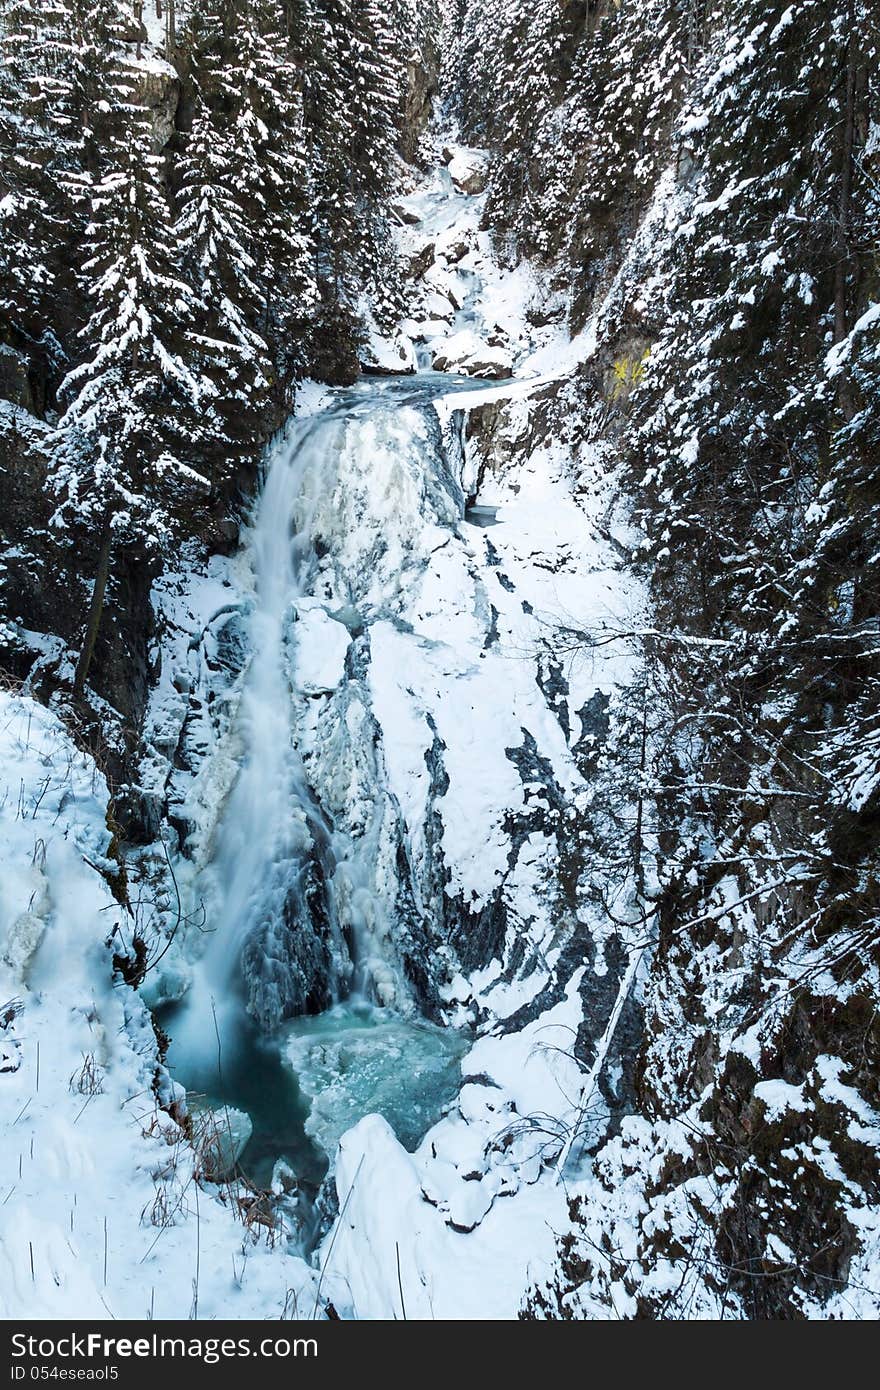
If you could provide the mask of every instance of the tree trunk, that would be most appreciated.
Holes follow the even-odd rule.
[[[855,124],[855,104],[857,45],[852,0],[850,0],[847,13],[848,32],[847,37],[845,104],[842,135],[841,166],[837,235],[834,298],[834,342],[841,342],[849,332],[848,283],[851,256],[849,232]],[[847,423],[854,417],[855,409],[845,372],[841,374],[838,396],[841,408]]]
[[[644,694],[643,713],[641,731],[639,773],[639,785],[633,850],[634,856],[634,875],[637,891],[640,897],[645,897],[645,879],[643,858],[644,783],[645,779],[647,742],[647,683]]]
[[[111,546],[111,531],[108,521],[103,530],[97,568],[89,611],[86,633],[76,668],[74,680],[74,696],[80,699],[83,695],[86,681],[94,652],[102,615],[108,577]]]

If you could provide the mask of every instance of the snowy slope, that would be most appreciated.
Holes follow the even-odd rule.
[[[264,1232],[255,1241],[216,1188],[200,1188],[193,1178],[195,1156],[180,1127],[158,1103],[171,1100],[148,1012],[138,996],[113,975],[109,939],[115,928],[127,943],[132,927],[108,883],[120,867],[110,856],[106,783],[90,757],[79,751],[54,715],[28,698],[0,691],[0,1002],[0,1126],[4,1157],[3,1191],[0,1197],[0,1316],[7,1318],[277,1317],[298,1298],[300,1308],[313,1303],[314,1276],[300,1258],[286,1256],[280,1231],[271,1251]]]

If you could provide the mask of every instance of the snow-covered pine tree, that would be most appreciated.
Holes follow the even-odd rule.
[[[524,249],[533,252],[547,235],[536,214],[535,195],[552,174],[563,132],[554,126],[553,137],[539,155],[535,146],[544,126],[555,113],[565,88],[579,16],[577,8],[550,0],[504,5],[492,0],[487,4],[470,6],[458,13],[461,82],[456,103],[466,133],[477,142],[490,143],[496,151],[489,215],[497,229],[516,230]],[[473,81],[463,77],[473,69]]]
[[[706,625],[734,618],[738,626],[778,621],[783,573],[804,541],[803,521],[820,479],[830,430],[836,428],[833,397],[819,387],[818,368],[834,337],[841,258],[838,225],[849,45],[846,0],[805,0],[767,5],[756,23],[753,6],[741,0],[726,7],[708,72],[678,125],[682,158],[701,171],[692,218],[676,248],[670,279],[669,316],[651,353],[637,449],[659,504],[651,523],[664,573],[668,569],[682,614],[698,608]],[[757,365],[745,382],[738,365],[744,357]],[[789,135],[793,118],[799,123],[797,142]]]
[[[263,298],[258,328],[269,345],[278,396],[285,401],[304,360],[303,345],[317,306],[312,228],[310,160],[303,118],[302,76],[290,42],[286,8],[277,0],[246,0],[238,10],[232,35],[234,71],[227,80],[240,91],[233,127],[236,157],[233,167],[233,185],[250,208],[250,253],[255,263]]]
[[[77,289],[72,274],[70,245],[82,229],[82,205],[74,195],[79,171],[98,172],[100,159],[97,115],[106,95],[105,55],[109,44],[122,45],[133,37],[132,15],[120,0],[42,0],[38,6],[26,0],[4,0],[0,18],[0,223],[0,311],[9,337],[28,350],[47,386],[50,400],[67,357],[63,344],[79,313]]]
[[[204,0],[192,14],[188,42],[193,88],[193,117],[176,170],[179,185],[177,198],[178,232],[183,249],[185,271],[199,298],[202,376],[214,383],[215,410],[218,417],[217,449],[252,446],[260,434],[260,420],[272,372],[268,346],[258,327],[264,316],[265,291],[253,225],[254,191],[242,173],[235,125],[240,90],[229,80],[232,12],[226,0]]]
[[[350,51],[351,10],[349,0],[331,6],[324,0],[314,0],[306,57],[305,118],[311,149],[316,274],[319,299],[310,342],[310,359],[313,369],[324,379],[351,380],[356,373],[359,332],[356,310],[359,255],[362,234],[353,157],[354,122]]]
[[[356,208],[356,184],[353,158],[354,126],[349,58],[348,3],[341,7],[325,5],[317,0],[313,32],[314,37],[310,53],[307,118],[312,135],[314,153],[315,197],[320,275],[325,287],[329,284],[332,296],[337,299],[345,295],[347,278],[352,274],[358,239]]]
[[[72,8],[60,0],[49,0],[37,9],[27,0],[5,0],[0,7],[0,320],[4,339],[56,364],[64,358],[53,326],[65,281],[70,208],[64,193],[63,172],[76,164],[80,146],[75,116],[75,46]]]
[[[173,514],[182,496],[208,486],[187,461],[198,456],[205,426],[198,408],[203,385],[193,374],[194,295],[180,276],[180,254],[165,195],[163,161],[152,151],[152,134],[144,111],[133,103],[131,54],[116,36],[119,13],[113,0],[95,0],[91,14],[93,40],[100,46],[103,89],[89,105],[86,120],[99,168],[70,179],[73,193],[85,212],[85,226],[76,266],[83,298],[92,310],[79,335],[79,361],[67,375],[59,393],[66,407],[50,442],[50,487],[57,501],[53,524],[62,541],[82,544],[95,555],[95,573],[85,634],[75,674],[74,692],[82,695],[97,638],[114,551],[137,555],[148,565],[162,554],[173,525]]]
[[[390,233],[387,214],[387,201],[397,176],[406,86],[406,33],[413,20],[402,0],[380,3],[376,0],[357,0],[353,8],[352,44],[350,49],[353,102],[352,155],[360,232],[359,278],[368,296],[379,327],[392,327],[402,307],[402,289],[396,252]]]
[[[402,13],[400,3],[383,4],[376,0],[352,0],[349,50],[352,120],[352,139],[351,158],[355,173],[357,191],[364,197],[379,200],[388,195],[395,175],[404,96],[404,54],[401,31]]]
[[[880,690],[877,431],[879,346],[875,249],[877,198],[871,139],[877,122],[877,7],[852,0],[780,0],[760,7],[738,0],[709,8],[707,50],[677,127],[682,210],[679,234],[661,243],[652,268],[664,287],[664,313],[626,429],[641,491],[657,625],[685,636],[652,654],[666,681],[672,730],[658,763],[664,824],[674,829],[662,868],[658,965],[649,995],[642,1077],[650,1083],[659,1115],[697,1102],[709,1133],[728,1195],[714,1246],[729,1289],[742,1296],[752,1318],[798,1315],[805,1298],[827,1299],[831,1282],[823,1271],[849,1268],[849,1237],[832,1222],[806,1223],[792,1198],[780,1146],[737,1154],[758,1076],[796,1060],[800,1079],[822,1054],[840,1051],[860,1076],[866,1043],[848,1042],[860,1009],[871,1019],[880,921],[877,884],[878,694]],[[702,1093],[691,1061],[700,1047],[695,999],[724,958],[737,961],[726,987],[725,1018],[752,1021],[760,1034],[760,1062],[726,1066]],[[768,1282],[763,1261],[768,1231],[788,1242],[787,1270]],[[797,1170],[817,1211],[834,1190],[820,1168]],[[638,1249],[641,1269],[666,1255]]]

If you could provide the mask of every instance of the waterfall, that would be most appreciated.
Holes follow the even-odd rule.
[[[242,1001],[262,1032],[268,1033],[286,1017],[326,1009],[345,994],[352,971],[351,959],[337,922],[331,886],[333,867],[330,837],[312,797],[294,739],[291,655],[296,600],[306,592],[315,565],[312,522],[320,464],[344,427],[340,420],[323,418],[292,421],[268,454],[263,484],[245,540],[253,578],[253,599],[248,616],[250,657],[234,722],[243,757],[217,829],[207,875],[207,946],[196,966],[186,1005],[174,1023],[176,1051],[204,1070],[221,1050],[238,1053]]]
[[[445,458],[433,397],[477,385],[426,372],[406,381],[370,382],[335,394],[328,409],[291,423],[268,453],[263,485],[244,541],[254,589],[247,616],[249,660],[234,717],[234,737],[241,749],[237,775],[216,827],[210,863],[202,870],[208,943],[193,967],[192,988],[166,1021],[172,1040],[168,1063],[188,1088],[249,1111],[261,1153],[286,1152],[303,1172],[309,1167],[309,1144],[330,1155],[340,1131],[377,1104],[406,1136],[417,1136],[454,1088],[463,1040],[451,1030],[432,1027],[418,1017],[388,927],[395,906],[372,883],[379,821],[353,842],[328,821],[311,790],[298,744],[297,717],[303,702],[296,688],[298,605],[320,601],[344,627],[359,628],[359,605],[373,615],[391,616],[404,553],[400,537],[422,525],[425,507],[444,525],[455,527],[464,510],[464,495]],[[339,573],[319,560],[329,542],[345,557]]]
[[[318,566],[316,529],[348,548],[354,544],[363,481],[380,452],[394,460],[400,493],[384,500],[389,507],[420,517],[416,491],[442,497],[450,525],[461,512],[460,488],[449,475],[431,398],[451,388],[449,377],[422,374],[408,381],[370,383],[336,394],[332,405],[316,416],[292,422],[270,454],[262,491],[246,543],[254,578],[254,601],[249,621],[251,657],[237,715],[237,728],[245,754],[215,839],[213,867],[215,910],[204,974],[215,998],[231,996],[243,980],[248,1010],[265,1032],[290,1017],[321,1012],[353,991],[383,1000],[386,991],[375,983],[390,967],[364,924],[376,913],[364,907],[372,841],[367,835],[358,857],[337,865],[338,841],[313,800],[295,738],[294,665],[296,661],[296,604],[312,590]],[[358,567],[364,592],[375,579],[377,556],[374,544]],[[334,882],[338,867],[348,910],[344,932],[339,926]],[[349,590],[338,596],[350,601],[358,596]]]
[[[329,841],[313,803],[293,736],[293,712],[290,671],[294,604],[307,588],[314,564],[311,530],[314,497],[304,483],[314,477],[341,424],[308,420],[292,424],[272,454],[249,538],[256,597],[250,619],[251,657],[238,710],[238,728],[246,752],[216,839],[214,861],[220,909],[211,924],[214,936],[205,961],[206,978],[218,995],[233,992],[238,972],[243,975],[249,1011],[266,1031],[286,1017],[327,1007],[343,994],[351,962],[336,926],[330,883]]]

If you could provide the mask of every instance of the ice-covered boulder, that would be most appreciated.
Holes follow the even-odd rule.
[[[499,379],[512,377],[512,355],[504,348],[492,346],[469,329],[464,329],[443,342],[434,356],[432,363],[434,370],[456,372],[475,377]]]
[[[488,181],[488,157],[484,152],[457,146],[447,146],[442,153],[454,186],[458,192],[473,195],[481,194],[485,189]]]

